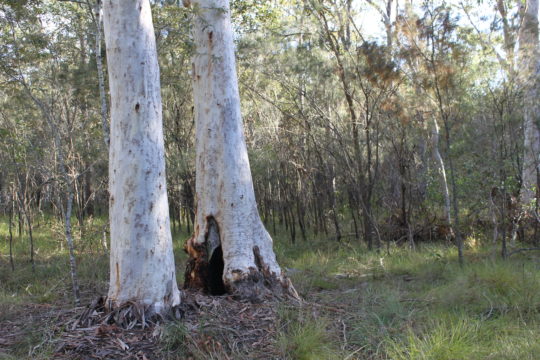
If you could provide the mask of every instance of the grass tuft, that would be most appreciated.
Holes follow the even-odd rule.
[[[323,318],[315,318],[311,315],[305,313],[300,309],[290,308],[280,312],[280,319],[282,323],[282,329],[277,338],[278,347],[281,354],[285,359],[298,360],[326,360],[339,359],[340,355],[337,349],[335,340],[328,332],[328,321]]]
[[[406,336],[402,339],[388,338],[386,345],[386,351],[389,358],[396,360],[465,360],[478,358],[479,354],[479,350],[476,346],[476,341],[478,329],[478,323],[466,318],[455,320],[449,318],[449,321],[441,320],[436,320],[429,324],[424,331],[417,333],[412,329],[408,329]]]
[[[183,322],[175,321],[166,324],[161,334],[160,339],[162,345],[162,349],[167,352],[174,353],[177,355],[187,355],[186,353],[188,349],[187,346],[187,340],[189,336],[189,331]]]

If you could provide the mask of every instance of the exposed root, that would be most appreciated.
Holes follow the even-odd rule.
[[[164,312],[156,312],[153,305],[145,305],[135,302],[127,302],[120,305],[116,306],[105,297],[97,297],[87,308],[70,326],[72,330],[78,327],[88,327],[100,324],[113,324],[123,329],[146,328],[167,320],[181,319],[185,311],[181,305],[172,307]]]
[[[253,250],[257,269],[251,267],[249,275],[239,274],[240,279],[228,285],[229,292],[237,299],[245,299],[255,303],[259,303],[266,300],[273,298],[280,300],[287,298],[299,301],[300,298],[289,279],[284,275],[278,276],[274,273],[270,271],[260,253],[259,247],[255,246]]]

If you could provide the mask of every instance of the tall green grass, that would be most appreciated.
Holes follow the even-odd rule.
[[[407,248],[392,248],[390,252],[368,252],[363,245],[318,241],[290,243],[278,238],[278,256],[281,264],[286,267],[297,289],[308,300],[347,310],[339,319],[345,324],[346,341],[338,338],[345,350],[344,358],[356,359],[535,359],[538,346],[534,339],[540,336],[540,259],[534,254],[525,254],[506,260],[494,255],[490,246],[482,247],[478,241],[468,248],[465,267],[459,267],[455,248],[444,244],[422,244],[414,251]],[[336,335],[336,327],[326,326],[327,336]],[[328,323],[328,314],[322,316],[320,321]]]
[[[272,353],[286,359],[442,359],[537,359],[540,352],[540,261],[537,254],[522,253],[505,261],[475,240],[466,253],[464,267],[458,266],[456,248],[442,244],[419,244],[416,250],[392,247],[389,252],[369,252],[362,244],[313,238],[291,244],[284,231],[274,236],[274,247],[280,264],[308,305],[298,308],[284,305],[278,312],[278,328]],[[6,242],[7,224],[0,218],[0,322],[9,320],[31,304],[47,304],[68,307],[73,305],[67,251],[61,222],[50,219],[41,219],[34,229],[35,245],[35,272],[29,264],[28,234],[14,234],[15,272],[10,269]],[[93,219],[86,224],[82,234],[75,221],[76,253],[81,288],[86,298],[106,293],[108,274],[108,254],[101,244],[102,229],[106,224],[105,219]],[[167,328],[161,343],[166,353],[179,354],[183,353],[182,340],[189,336],[181,323]],[[0,354],[0,358],[26,358],[29,349],[43,341],[35,327],[29,326],[27,335],[8,356]],[[173,235],[179,281],[187,258],[182,249],[184,242],[191,234],[178,233]],[[196,348],[198,358],[227,358],[224,354]]]

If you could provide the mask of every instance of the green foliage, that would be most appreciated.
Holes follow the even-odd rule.
[[[272,2],[261,0],[238,0],[231,2],[232,15],[238,31],[242,33],[250,33],[259,30],[262,28],[275,27],[281,12],[280,6],[283,0]]]

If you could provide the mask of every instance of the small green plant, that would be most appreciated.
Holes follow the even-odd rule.
[[[183,322],[176,321],[174,322],[166,323],[160,338],[163,350],[167,352],[176,354],[177,355],[187,355],[187,340],[189,336],[189,331]]]

